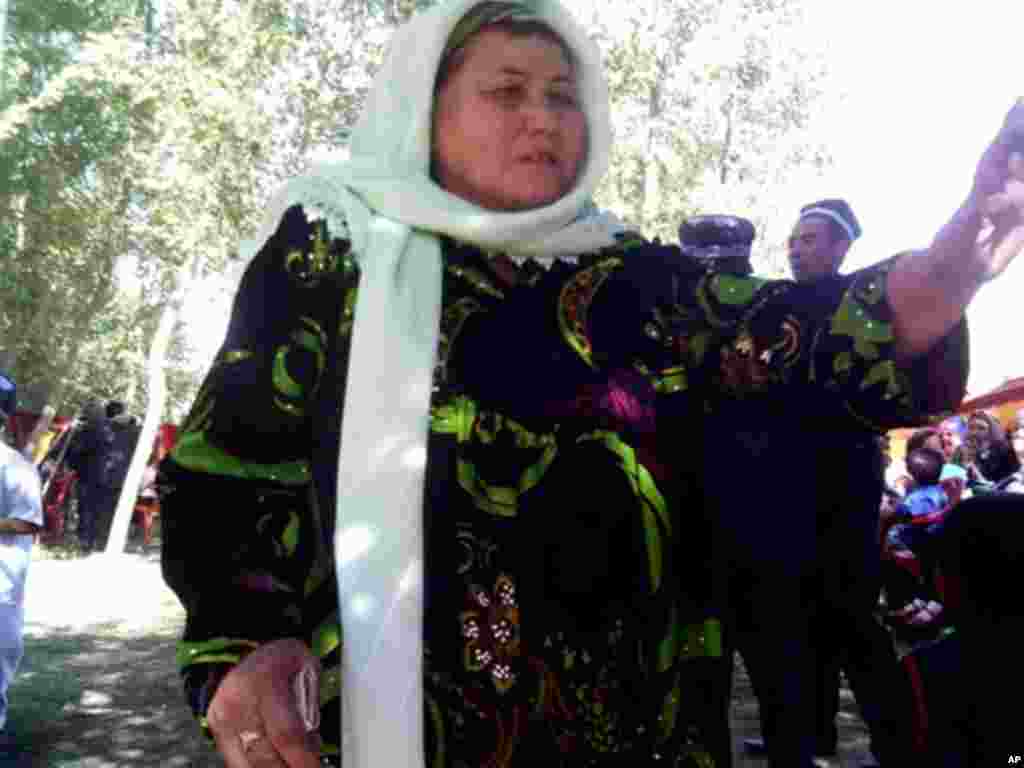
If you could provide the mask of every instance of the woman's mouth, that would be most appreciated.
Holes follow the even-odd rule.
[[[553,153],[546,151],[537,151],[521,156],[520,161],[522,162],[549,167],[556,167],[558,163],[557,159]]]

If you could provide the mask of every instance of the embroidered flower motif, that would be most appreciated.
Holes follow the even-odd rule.
[[[741,395],[758,391],[768,383],[770,372],[769,361],[764,360],[758,353],[754,339],[748,331],[742,331],[731,345],[722,346],[720,370],[723,388],[734,394]]]
[[[637,433],[652,433],[655,428],[655,414],[654,407],[655,391],[649,379],[640,373],[626,369],[614,370],[603,382],[588,385],[581,390],[572,407],[573,414],[592,419],[603,429],[619,432],[627,430]]]
[[[761,390],[772,381],[777,381],[784,375],[783,370],[793,366],[800,358],[802,333],[799,321],[792,316],[787,316],[782,322],[775,337],[759,343],[747,329],[741,330],[731,345],[724,346],[721,351],[720,373],[723,387],[734,394],[743,395]]]
[[[513,686],[517,678],[515,664],[520,654],[520,620],[515,585],[511,578],[501,573],[497,578],[494,588],[490,591],[477,585],[471,585],[467,599],[470,607],[460,614],[462,636],[466,642],[464,650],[464,662],[467,671],[487,673],[497,692],[503,694]]]

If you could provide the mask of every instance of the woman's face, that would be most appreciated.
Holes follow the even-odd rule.
[[[990,425],[983,419],[976,418],[970,420],[968,424],[968,432],[971,439],[976,445],[982,441],[989,437],[990,429]]]
[[[958,436],[953,428],[943,428],[940,433],[942,453],[948,462],[954,454],[959,442]]]
[[[543,37],[514,37],[499,28],[485,28],[468,45],[461,61],[437,94],[434,112],[433,137],[434,167],[438,183],[447,191],[485,208],[496,210],[522,210],[550,204],[565,195],[574,184],[586,154],[587,138],[585,117],[579,102],[575,74],[560,45]]]

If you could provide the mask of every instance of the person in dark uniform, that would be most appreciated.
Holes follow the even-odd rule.
[[[118,401],[110,401],[104,408],[94,403],[86,408],[86,425],[69,448],[69,463],[79,474],[78,490],[79,496],[79,523],[78,534],[80,547],[85,553],[105,548],[116,507],[139,434],[137,420],[125,412],[124,404]]]
[[[730,621],[725,621],[723,629],[721,657],[704,658],[689,666],[689,685],[698,694],[690,697],[694,706],[690,716],[702,731],[703,741],[714,760],[716,768],[729,768],[732,764],[732,740],[730,728],[730,716],[735,638]],[[680,250],[695,271],[743,276],[752,274],[751,247],[757,233],[753,223],[746,218],[730,215],[695,215],[684,220],[679,229]],[[716,514],[716,506],[706,502],[704,506],[706,514],[699,519],[703,529],[698,533],[690,530],[692,540],[712,543],[704,557],[697,551],[687,551],[683,558],[711,572],[728,573],[726,559],[721,554],[720,521]],[[682,490],[679,497],[685,507],[691,500],[704,497],[704,452],[698,449],[681,464],[689,469],[681,480]],[[715,615],[728,616],[728,579],[716,578],[711,581],[717,588],[707,597]],[[703,446],[704,439],[695,429],[696,420],[685,414],[680,417],[679,431],[691,435],[690,445]],[[665,434],[673,434],[674,430],[666,429]]]
[[[836,717],[839,707],[840,669],[846,674],[871,735],[874,755],[889,764],[901,764],[910,744],[901,742],[909,732],[910,692],[894,690],[890,681],[898,662],[890,638],[874,616],[881,585],[880,551],[877,538],[879,509],[884,485],[884,460],[876,432],[867,427],[842,431],[817,429],[812,420],[789,420],[787,435],[768,442],[785,442],[806,461],[804,475],[815,480],[810,484],[787,484],[787,516],[806,529],[787,540],[769,536],[764,554],[778,565],[768,570],[801,585],[808,610],[809,670],[807,683],[813,684],[814,712],[799,714],[807,720],[801,737],[813,739],[813,753],[820,758],[836,755],[838,735]],[[818,287],[823,293],[834,290],[843,260],[862,229],[847,201],[830,198],[803,206],[789,241],[790,264],[796,281]],[[789,692],[804,673],[791,663],[749,664],[756,693],[767,685]],[[797,717],[781,692],[777,718]],[[768,581],[765,594],[787,592],[784,580]],[[763,739],[745,741],[747,752],[765,752]],[[771,635],[786,624],[764,620],[762,624]],[[766,667],[769,681],[756,680],[758,666]],[[770,740],[770,723],[765,721],[762,698],[762,729]],[[758,642],[753,640],[754,655],[759,655]],[[764,613],[758,604],[753,615]],[[801,558],[800,551],[814,554]]]
[[[111,427],[102,404],[92,400],[83,409],[79,427],[71,434],[66,456],[67,463],[77,474],[77,501],[78,519],[77,534],[80,549],[85,553],[90,553],[96,545],[96,530],[98,511],[102,505],[103,471],[103,460],[113,440]]]

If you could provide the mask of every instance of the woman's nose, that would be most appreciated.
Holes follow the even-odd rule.
[[[524,103],[522,109],[529,130],[534,131],[547,132],[554,131],[560,123],[560,116],[558,110],[545,96],[531,98]]]

